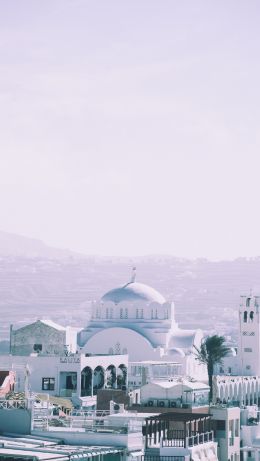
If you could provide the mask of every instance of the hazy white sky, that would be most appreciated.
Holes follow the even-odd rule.
[[[258,0],[187,1],[183,0],[0,0],[0,229],[43,239],[46,243],[89,253],[125,255],[164,253],[180,256],[218,258],[260,254],[260,218],[259,213],[260,191],[260,4]]]

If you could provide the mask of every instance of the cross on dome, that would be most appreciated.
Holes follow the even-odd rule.
[[[132,274],[131,278],[130,283],[134,283],[136,280],[136,269],[135,265],[132,269]]]

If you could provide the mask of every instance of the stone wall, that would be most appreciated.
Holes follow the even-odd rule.
[[[39,321],[21,328],[17,330],[12,330],[10,339],[11,343],[11,355],[29,355],[38,351],[39,353],[48,354],[64,354],[64,346],[66,343],[66,330],[58,330]]]

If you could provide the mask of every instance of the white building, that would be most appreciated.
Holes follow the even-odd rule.
[[[259,411],[257,406],[251,406],[241,409],[241,461],[248,461],[252,460],[259,461],[260,459],[260,434],[259,415]]]
[[[35,354],[30,356],[0,356],[0,368],[14,371],[16,375],[15,384],[15,391],[19,392],[28,389],[33,392],[42,393],[64,397],[72,397],[76,398],[92,397],[97,394],[98,389],[111,388],[121,388],[127,384],[128,355],[119,355],[85,356],[85,354],[59,355],[39,355]]]
[[[217,444],[214,440],[214,435],[211,426],[211,415],[203,413],[178,413],[168,412],[156,416],[152,416],[146,419],[145,444],[146,449],[145,452],[148,460],[165,459],[169,460],[173,459],[185,461],[218,461]]]
[[[260,404],[260,398],[259,400],[260,390],[260,376],[241,376],[217,375],[213,377],[213,402],[230,403],[237,404],[238,406]]]
[[[194,354],[194,346],[200,347],[203,335],[201,330],[182,330],[175,321],[174,308],[174,303],[166,300],[160,293],[153,288],[135,281],[135,270],[131,281],[124,286],[110,290],[97,302],[93,302],[91,317],[85,329],[79,333],[79,343],[86,351],[96,353],[128,353],[131,361],[152,360],[166,360],[180,363],[183,368],[183,374],[192,376],[204,380],[208,378],[205,367],[196,360]]]
[[[218,455],[219,461],[240,461],[240,409],[237,407],[229,407],[221,405],[215,406],[210,406],[210,413],[212,416],[212,426],[214,429],[215,440],[218,442]]]
[[[182,365],[178,363],[163,360],[159,361],[154,361],[149,360],[145,361],[138,361],[129,363],[128,374],[128,389],[135,389],[140,387],[154,380],[162,379],[163,380],[167,380],[176,376],[182,376]]]
[[[151,382],[141,387],[140,392],[140,404],[151,407],[157,407],[159,411],[163,408],[191,408],[204,406],[208,406],[209,400],[209,386],[204,383],[201,383],[191,379],[183,378],[174,378],[167,381],[160,380]]]

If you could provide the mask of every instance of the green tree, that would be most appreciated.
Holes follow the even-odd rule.
[[[206,337],[201,344],[200,348],[194,347],[196,350],[195,355],[197,360],[201,363],[207,365],[208,378],[210,389],[209,400],[212,401],[213,394],[213,390],[212,381],[214,370],[214,366],[222,363],[224,357],[227,356],[230,350],[229,347],[225,346],[225,338],[222,336],[215,335]]]

